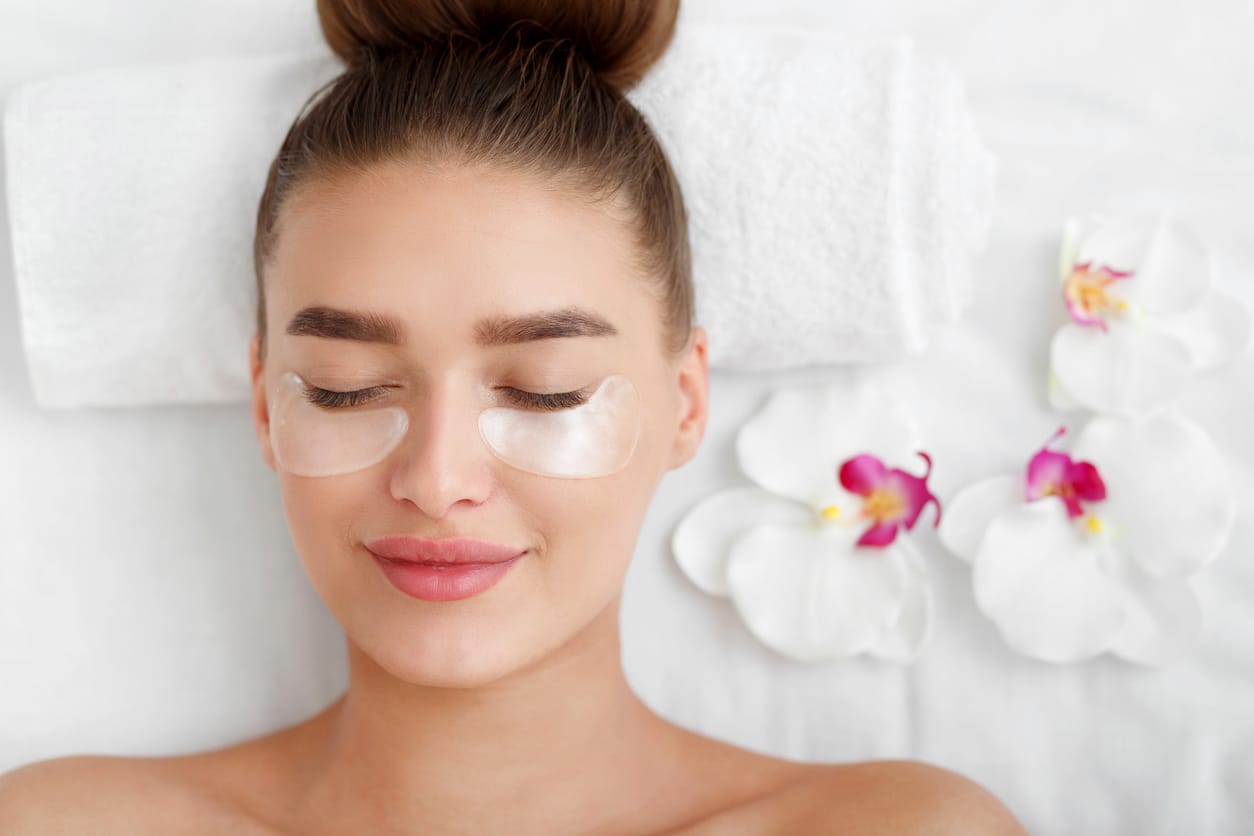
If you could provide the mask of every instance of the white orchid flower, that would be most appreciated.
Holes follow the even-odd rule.
[[[867,653],[895,661],[912,661],[930,634],[933,620],[932,592],[921,557],[900,529],[914,526],[926,502],[939,503],[925,485],[932,461],[921,450],[915,419],[886,389],[865,379],[851,383],[778,389],[737,434],[736,449],[741,469],[756,485],[722,490],[694,506],[678,524],[672,539],[673,553],[685,574],[706,593],[730,598],[750,631],[767,646],[797,661],[810,662]],[[918,455],[928,463],[922,477],[888,466],[914,461]]]
[[[1157,666],[1176,658],[1195,640],[1203,619],[1191,578],[1225,549],[1235,524],[1236,505],[1223,458],[1205,431],[1171,407],[1148,416],[1094,416],[1075,438],[1070,454],[1042,448],[1030,460],[1025,473],[994,477],[971,484],[950,501],[938,536],[951,552],[972,563],[976,604],[998,627],[1006,643],[1023,654],[1050,662],[1073,662],[1109,651],[1130,661]]]
[[[1251,333],[1251,315],[1235,297],[1213,289],[1211,258],[1199,235],[1183,223],[1163,214],[1120,216],[1097,215],[1067,220],[1059,263],[1063,302],[1069,318],[1055,333],[1050,348],[1049,401],[1056,409],[1088,408],[1096,412],[1132,415],[1153,412],[1174,399],[1191,373],[1218,366],[1248,349]]]

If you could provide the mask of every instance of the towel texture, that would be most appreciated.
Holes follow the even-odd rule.
[[[981,142],[959,78],[948,66],[918,56],[909,37],[868,44],[821,32],[751,29],[735,24],[709,24],[680,31],[672,48],[629,96],[652,122],[679,177],[689,211],[699,320],[710,332],[710,363],[727,369],[768,370],[819,364],[871,363],[923,352],[933,323],[956,320],[972,300],[974,260],[986,249],[993,209],[997,159]]]
[[[908,37],[868,44],[814,32],[681,23],[666,55],[629,95],[656,131],[681,182],[690,222],[698,321],[709,330],[712,367],[757,370],[890,360],[925,350],[931,323],[958,318],[971,299],[973,263],[987,244],[997,160],[980,142],[957,75],[942,64],[921,60]],[[23,341],[36,401],[44,407],[117,406],[245,401],[249,396],[247,354],[257,304],[251,258],[257,204],[270,162],[306,97],[342,68],[329,53],[318,52],[106,69],[42,80],[16,89],[5,106],[4,125],[8,203]]]
[[[252,242],[258,203],[270,162],[307,95],[340,70],[332,57],[287,54],[105,69],[41,80],[15,89],[6,105],[4,126],[8,207],[23,341],[35,399],[44,407],[112,406],[243,401],[248,397],[247,343],[254,330],[256,297],[252,263]]]

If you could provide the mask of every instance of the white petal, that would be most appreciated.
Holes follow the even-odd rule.
[[[942,544],[955,555],[968,562],[974,559],[986,530],[991,521],[1002,512],[1026,501],[1025,475],[1001,475],[978,481],[963,489],[945,504],[943,517],[937,533]]]
[[[906,556],[909,569],[906,589],[899,618],[885,630],[870,651],[873,655],[892,661],[905,663],[914,661],[930,637],[934,623],[934,598],[929,579],[921,557],[909,537],[899,535],[894,544]]]
[[[735,542],[728,567],[728,584],[731,597],[750,631],[769,647],[795,660],[806,662],[858,654],[871,648],[885,629],[900,618],[910,570],[898,548],[858,548],[854,546],[861,529],[836,525],[819,528],[802,528],[768,524],[752,529]]]
[[[873,453],[891,467],[911,468],[920,462],[915,452],[921,446],[916,419],[896,395],[861,374],[849,381],[819,386],[799,386],[778,389],[770,395],[761,410],[748,420],[737,433],[736,448],[741,468],[748,477],[767,490],[816,506],[837,487],[840,463],[861,452]]]
[[[1051,343],[1050,363],[1061,385],[1077,400],[1094,411],[1127,414],[1140,414],[1159,408],[1177,395],[1192,369],[1192,360],[1185,346],[1168,335],[1140,326],[1115,321],[1110,323],[1110,332],[1103,332],[1095,327],[1066,323],[1056,332]]]
[[[1156,328],[1183,343],[1189,351],[1196,369],[1205,369],[1220,365],[1249,349],[1251,334],[1251,317],[1241,300],[1226,293],[1214,292],[1205,297],[1198,305],[1173,316],[1157,319],[1154,324]]]
[[[1059,251],[1059,258],[1058,265],[1060,282],[1064,282],[1073,270],[1076,255],[1080,239],[1079,228],[1084,219],[1073,217],[1064,222],[1062,238]]]
[[[1060,282],[1065,282],[1073,270],[1081,244],[1092,236],[1097,229],[1109,222],[1109,217],[1101,213],[1069,217],[1064,223],[1062,239],[1059,255],[1059,274]]]
[[[1204,429],[1174,408],[1137,419],[1105,415],[1093,417],[1077,435],[1070,451],[1073,459],[1092,461],[1106,486],[1107,500],[1087,506],[1090,511],[1113,524],[1113,543],[1156,577],[1194,573],[1218,556],[1228,544],[1235,523],[1236,503],[1226,461]]]
[[[991,523],[972,566],[975,597],[979,608],[996,622],[1006,642],[1020,652],[1049,662],[1069,662],[1090,657],[1107,650],[1121,631],[1125,618],[1122,594],[1102,566],[1111,559],[1109,546],[1083,540],[1067,517],[1065,506],[1054,497],[1021,505],[999,515]]]
[[[732,543],[749,528],[768,522],[801,525],[809,524],[814,518],[814,510],[793,500],[776,496],[759,488],[750,486],[733,488],[715,493],[693,506],[678,523],[672,536],[672,551],[678,564],[693,583],[707,593],[718,596],[727,596],[726,569]]]
[[[1174,661],[1195,643],[1202,625],[1202,614],[1199,600],[1190,578],[1157,579],[1147,574],[1126,556],[1120,555],[1113,575],[1124,593],[1127,622],[1112,648],[1113,653],[1134,662],[1149,665],[1162,665]]]
[[[1084,407],[1059,381],[1057,374],[1051,365],[1048,371],[1048,377],[1047,398],[1050,405],[1055,411],[1072,411]]]
[[[1112,292],[1140,305],[1150,315],[1169,315],[1198,304],[1209,291],[1212,283],[1212,266],[1205,244],[1192,228],[1169,215],[1112,215],[1080,243],[1076,256],[1077,262],[1094,261],[1120,271],[1134,270],[1136,275],[1113,283]]]

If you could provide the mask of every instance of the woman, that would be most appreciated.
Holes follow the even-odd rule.
[[[10,773],[0,790],[14,832],[75,831],[336,834],[1022,833],[1007,810],[979,786],[949,771],[906,761],[812,765],[757,754],[677,727],[651,712],[628,687],[620,665],[618,623],[622,582],[648,505],[664,473],[691,460],[703,436],[707,404],[706,335],[694,318],[686,219],[676,179],[648,125],[622,95],[661,55],[674,33],[678,2],[383,0],[319,0],[318,12],[329,44],[350,66],[294,122],[275,160],[260,204],[256,241],[258,332],[251,346],[254,422],[263,457],[276,472],[293,541],[314,586],[347,633],[349,690],[318,716],[273,734],[224,749],[173,758],[65,758]]]

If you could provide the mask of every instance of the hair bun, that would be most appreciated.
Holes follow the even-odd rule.
[[[321,29],[329,46],[345,63],[354,64],[362,50],[382,50],[402,48],[460,32],[482,40],[496,39],[511,29],[526,29],[519,22],[531,21],[538,36],[569,39],[598,75],[622,92],[635,85],[664,53],[674,34],[680,0],[316,0]]]

